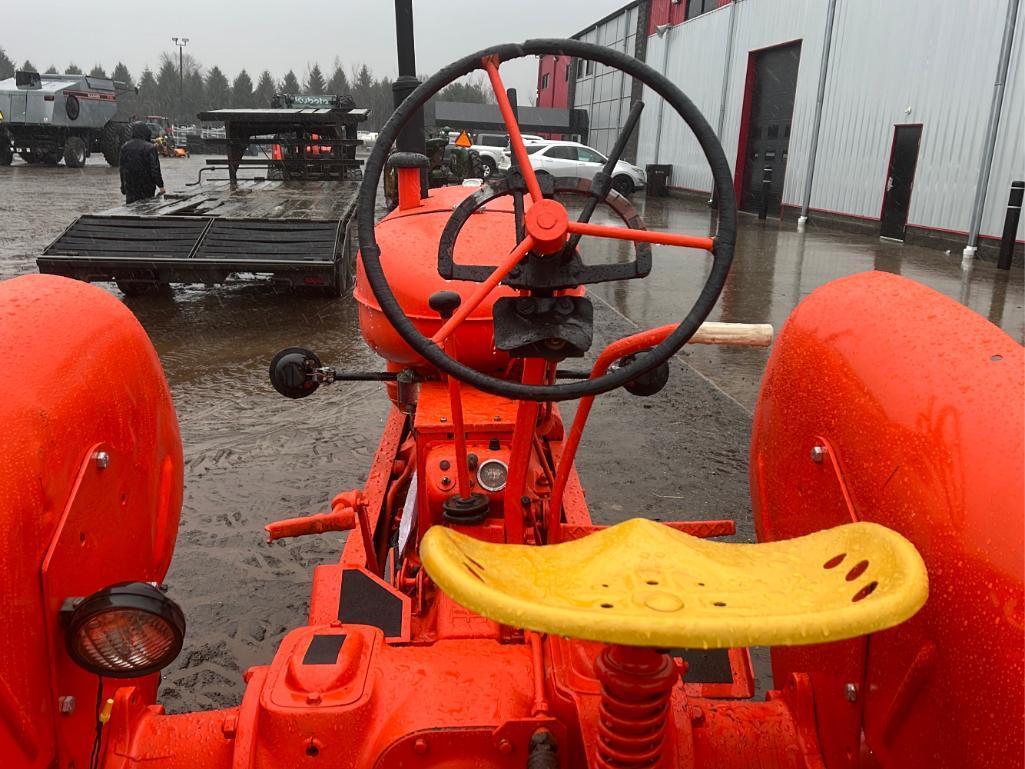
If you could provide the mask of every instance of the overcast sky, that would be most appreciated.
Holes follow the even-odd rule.
[[[397,74],[393,0],[338,0],[314,3],[267,0],[185,0],[130,2],[123,0],[51,0],[42,14],[38,2],[3,2],[0,43],[18,67],[28,58],[40,71],[52,64],[62,71],[72,61],[86,71],[98,63],[110,72],[118,60],[124,61],[136,79],[146,65],[156,69],[161,52],[175,50],[169,38],[174,34],[191,38],[187,49],[205,68],[218,64],[231,80],[244,67],[256,81],[260,71],[268,68],[278,81],[291,68],[302,80],[309,65],[318,62],[327,77],[337,55],[349,71],[351,63],[366,62],[376,76]],[[534,37],[567,37],[626,3],[624,0],[414,0],[417,69],[427,75],[450,61],[494,43],[517,42]],[[503,65],[502,72],[507,86],[517,87],[520,103],[529,103],[536,90],[536,59],[528,63]]]

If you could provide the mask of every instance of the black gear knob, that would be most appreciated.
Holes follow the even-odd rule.
[[[285,397],[296,399],[307,397],[318,389],[319,383],[316,378],[316,372],[322,365],[317,355],[306,348],[290,347],[281,350],[275,355],[270,364],[269,376],[274,389]]]
[[[461,303],[461,297],[457,292],[444,290],[436,292],[429,297],[429,307],[436,312],[444,319],[449,319]]]

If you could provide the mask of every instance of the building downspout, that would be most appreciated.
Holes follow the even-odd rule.
[[[804,232],[808,218],[819,139],[824,99],[835,16],[836,0],[829,0],[826,16],[826,21],[816,100],[809,151],[808,165],[802,202],[801,212],[797,221],[797,232]]]
[[[667,35],[672,26],[669,23],[656,26],[656,33],[659,38],[664,40],[664,44],[660,74],[667,78],[668,55],[670,42]],[[659,98],[656,122],[656,132],[654,144],[654,163],[659,164],[661,138],[665,99]]]
[[[983,149],[983,155],[970,222],[967,244],[963,252],[962,268],[967,268],[976,255],[978,238],[985,205],[992,164],[1002,108],[1003,98],[1016,22],[1019,0],[1008,0],[1004,31],[993,95]]]
[[[742,0],[732,0],[729,5],[730,11],[727,46],[725,51],[719,113],[717,121],[716,136],[722,145],[725,121],[733,52],[734,47],[736,23],[736,7]],[[713,186],[712,195],[708,202],[709,206],[715,208],[718,204],[718,192]]]

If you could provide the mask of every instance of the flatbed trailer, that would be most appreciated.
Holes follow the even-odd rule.
[[[210,285],[241,280],[268,280],[293,288],[315,289],[318,293],[340,294],[350,289],[354,278],[355,238],[350,229],[360,184],[360,162],[355,156],[354,125],[366,116],[366,110],[270,110],[224,110],[213,113],[226,124],[228,159],[209,162],[190,192],[169,194],[77,218],[37,258],[38,271],[93,282],[114,281],[126,294],[165,290],[173,283]],[[282,178],[238,179],[237,168],[255,164],[243,162],[242,151],[245,143],[265,141],[268,135],[287,145],[283,162],[261,161],[269,174],[278,169]],[[324,150],[320,155],[304,151],[310,133]],[[203,178],[203,172],[228,170],[228,179]]]

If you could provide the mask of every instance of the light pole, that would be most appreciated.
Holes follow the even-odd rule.
[[[179,47],[179,117],[184,108],[183,99],[183,52],[184,48],[189,42],[189,38],[185,37],[179,37],[175,36],[171,38],[173,43]]]

